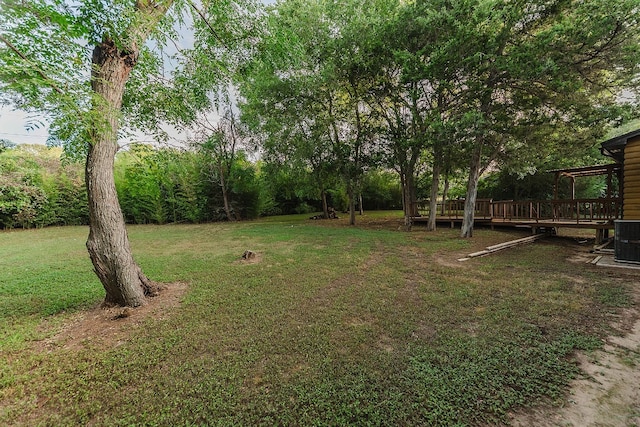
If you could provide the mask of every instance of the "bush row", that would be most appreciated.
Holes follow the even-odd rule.
[[[126,221],[135,224],[156,223],[205,222],[227,220],[219,170],[212,165],[216,160],[200,152],[167,148],[157,149],[144,145],[133,145],[117,155],[115,166],[115,181],[121,207]],[[62,153],[60,149],[41,146],[22,145],[5,149],[0,152],[0,228],[26,228],[59,225],[79,225],[88,223],[87,195],[84,183],[83,165],[61,161]],[[241,152],[236,155],[224,175],[230,207],[238,219],[252,219],[259,216],[316,212],[321,210],[321,191],[311,175],[294,171],[284,166],[249,160],[246,154]],[[401,209],[399,184],[395,174],[389,171],[373,170],[364,177],[362,187],[364,209]],[[330,187],[325,188],[329,204],[339,210],[346,210],[348,197],[336,178]]]

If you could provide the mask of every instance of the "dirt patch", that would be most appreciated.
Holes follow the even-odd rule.
[[[257,252],[251,251],[245,251],[245,255],[244,253],[239,259],[234,262],[236,264],[256,264],[262,262],[263,258],[262,254]],[[251,254],[246,254],[249,252]]]
[[[436,263],[445,267],[457,269],[466,268],[467,265],[458,260],[466,257],[467,251],[463,252],[459,252],[452,254],[454,255],[449,254],[445,255],[440,254],[436,254],[433,258]]]
[[[164,285],[166,286],[157,297],[148,298],[148,303],[143,306],[133,309],[120,307],[104,308],[100,306],[76,314],[66,323],[56,335],[38,343],[41,351],[53,351],[59,349],[79,349],[89,346],[106,348],[115,347],[125,342],[132,331],[146,321],[152,319],[164,319],[174,307],[178,306],[182,296],[188,288],[188,284],[181,282]]]
[[[581,263],[585,264],[590,263],[593,261],[596,256],[588,251],[584,250],[586,251],[581,252],[577,252],[571,255],[567,260],[568,261],[572,263],[576,263],[580,264]]]
[[[511,425],[521,427],[534,425],[543,427],[560,426],[588,426],[619,427],[640,426],[640,352],[640,311],[637,306],[640,302],[640,283],[635,282],[634,287],[635,307],[624,310],[618,320],[610,326],[623,334],[608,337],[602,350],[589,354],[578,354],[578,361],[585,376],[572,382],[570,393],[565,397],[562,408],[541,408],[514,415],[511,420]]]
[[[364,215],[356,214],[356,226],[360,228],[367,229],[395,231],[403,231],[405,230],[403,218],[383,218],[376,216],[368,216],[366,211]],[[322,220],[318,221],[324,226],[329,227],[350,227],[349,222],[349,213],[342,213],[337,219]],[[309,220],[310,222],[314,222],[316,220]]]

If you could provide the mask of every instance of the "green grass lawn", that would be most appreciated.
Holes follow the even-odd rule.
[[[527,406],[552,403],[562,397],[570,380],[580,374],[573,353],[599,347],[611,315],[630,303],[629,288],[633,282],[619,273],[567,261],[580,247],[568,239],[551,238],[459,264],[455,259],[488,245],[523,236],[515,232],[476,230],[474,239],[460,240],[457,230],[444,229],[430,233],[416,227],[411,233],[397,231],[402,216],[388,213],[358,217],[359,226],[349,227],[344,220],[310,221],[304,216],[272,218],[257,222],[128,227],[136,259],[150,278],[163,282],[186,282],[189,286],[180,304],[166,315],[143,320],[116,343],[42,347],[82,312],[98,305],[104,295],[84,248],[86,227],[0,232],[0,425],[390,425],[476,425],[508,422],[508,412]],[[260,254],[258,262],[244,263],[237,261],[247,248]]]

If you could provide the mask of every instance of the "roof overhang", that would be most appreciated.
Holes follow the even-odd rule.
[[[617,137],[604,141],[601,145],[601,153],[606,156],[610,157],[619,163],[623,163],[624,159],[624,149],[628,141],[632,139],[640,136],[640,129],[636,130]]]

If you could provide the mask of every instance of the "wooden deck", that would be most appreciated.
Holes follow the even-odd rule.
[[[597,199],[582,199],[560,200],[495,201],[491,199],[480,199],[476,200],[475,217],[475,223],[493,226],[526,227],[536,232],[543,228],[576,228],[593,229],[597,231],[597,240],[601,240],[610,230],[614,229],[614,220],[621,218],[622,206],[620,198],[599,198]],[[462,222],[465,200],[448,200],[437,204],[437,213],[436,222],[441,223],[448,223],[453,227]],[[414,223],[427,222],[429,214],[429,201],[417,203],[417,210],[420,215],[413,218]]]

